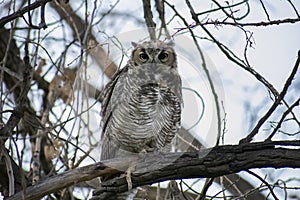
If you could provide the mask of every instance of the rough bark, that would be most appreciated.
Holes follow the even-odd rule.
[[[131,175],[133,187],[145,185],[165,180],[187,178],[213,177],[217,177],[228,174],[236,173],[245,170],[255,168],[300,168],[300,156],[298,148],[300,145],[300,141],[283,141],[281,142],[269,142],[251,143],[236,145],[231,145],[221,146],[197,152],[173,153],[148,154],[144,157],[138,160],[135,165],[135,169]],[[26,189],[25,198],[29,200],[38,199],[46,195],[66,187],[101,176],[105,176],[126,171],[127,167],[132,164],[133,159],[121,158],[98,163],[75,169],[69,171],[46,179]],[[93,194],[97,195],[103,192],[122,192],[127,190],[127,183],[124,176],[102,183],[102,187]],[[22,195],[22,191],[7,199],[12,200],[21,199]]]

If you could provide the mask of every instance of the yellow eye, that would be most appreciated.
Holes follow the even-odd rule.
[[[168,60],[169,56],[170,55],[166,52],[161,52],[163,53],[160,53],[158,57],[160,61],[165,62]]]
[[[148,56],[145,52],[140,52],[139,54],[139,58],[142,62],[146,62],[147,61],[149,57]]]

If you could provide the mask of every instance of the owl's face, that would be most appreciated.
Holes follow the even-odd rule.
[[[132,61],[134,61],[134,64],[138,66],[141,65],[148,63],[156,63],[166,65],[176,69],[177,65],[176,64],[176,55],[172,44],[165,43],[161,41],[157,40],[158,41],[147,41],[140,44],[132,43],[135,48],[132,53]]]

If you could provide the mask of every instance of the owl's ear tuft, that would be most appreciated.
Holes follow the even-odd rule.
[[[135,42],[131,42],[132,46],[135,47],[139,44]]]
[[[166,44],[172,47],[176,46],[175,45],[175,44],[174,40],[168,40],[170,41],[166,42]]]

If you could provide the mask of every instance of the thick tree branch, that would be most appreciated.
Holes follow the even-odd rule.
[[[289,167],[296,168],[300,167],[300,155],[294,155],[300,150],[296,149],[289,149],[281,147],[279,148],[275,147],[275,144],[290,144],[285,140],[283,143],[277,142],[271,142],[255,143],[239,145],[229,145],[216,147],[202,151],[181,154],[179,153],[164,154],[159,157],[153,155],[148,157],[142,162],[138,162],[135,170],[132,175],[132,182],[134,187],[172,179],[208,177],[209,178],[216,177],[228,174],[235,173],[248,169],[257,168],[278,168]],[[103,188],[95,192],[95,194],[105,191],[117,192],[122,192],[127,190],[127,183],[125,177],[120,178],[103,183]],[[298,143],[297,146],[300,146],[300,141],[291,141],[291,143]]]
[[[276,142],[247,143],[239,145],[232,145],[220,146],[197,152],[175,153],[148,154],[143,158],[137,161],[135,169],[132,173],[132,183],[134,187],[171,179],[209,177],[216,177],[228,174],[240,172],[240,171],[255,168],[284,168],[288,167],[295,168],[300,168],[300,156],[298,148],[300,145],[300,141],[278,141]],[[106,161],[71,170],[67,172],[48,178],[40,182],[33,186],[27,188],[25,198],[29,200],[34,199],[38,199],[45,195],[81,182],[93,179],[99,176],[105,176],[117,173],[121,173],[126,170],[128,166],[132,164],[132,159],[123,158]],[[125,177],[122,177],[103,183],[103,187],[95,192],[96,195],[106,191],[117,192],[127,191],[127,183]],[[9,200],[16,200],[22,198],[22,192],[20,192],[9,198]],[[292,146],[295,148],[284,148],[288,146]],[[275,146],[280,144],[280,148]]]

